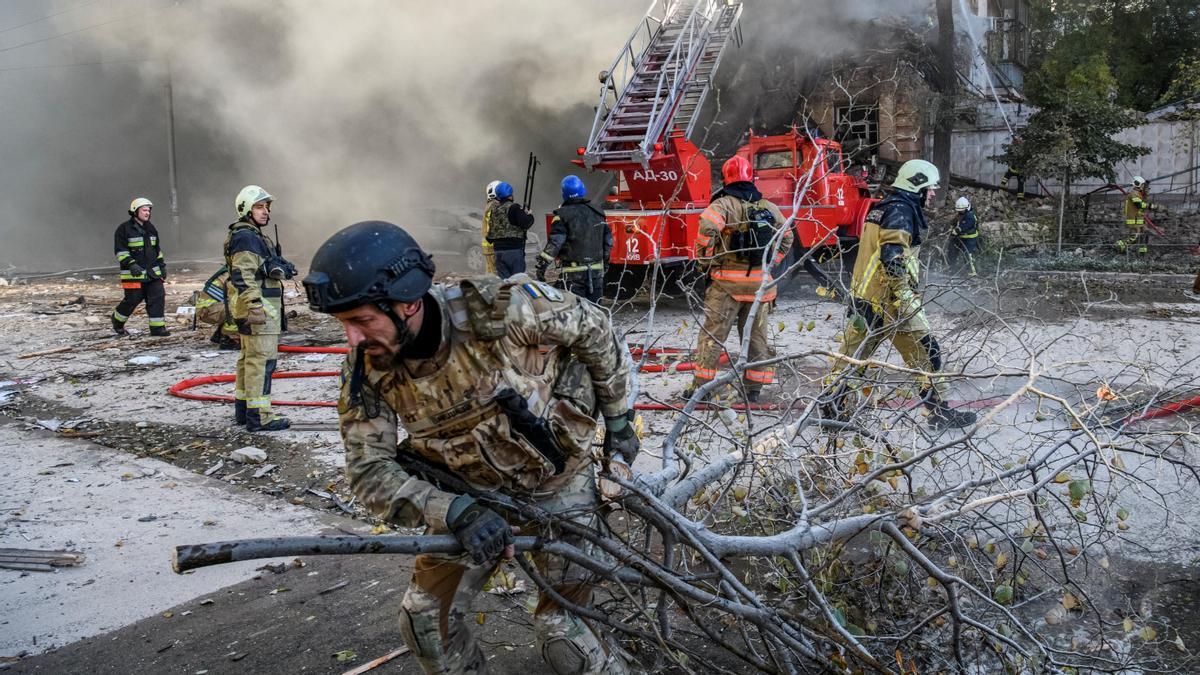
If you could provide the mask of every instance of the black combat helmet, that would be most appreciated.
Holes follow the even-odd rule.
[[[349,310],[368,303],[386,305],[390,311],[390,301],[413,302],[421,298],[431,287],[435,268],[432,260],[406,231],[393,224],[380,221],[365,221],[346,227],[329,238],[316,252],[310,266],[310,272],[303,280],[310,309],[323,313],[335,313]]]

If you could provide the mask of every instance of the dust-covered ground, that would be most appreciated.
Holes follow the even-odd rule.
[[[127,324],[139,334],[118,339],[111,334],[108,316],[121,294],[114,276],[43,280],[0,287],[0,391],[0,471],[13,486],[0,497],[0,548],[74,549],[89,555],[84,565],[48,573],[0,570],[0,658],[16,672],[341,672],[401,646],[394,615],[409,572],[406,557],[311,558],[275,573],[250,562],[177,577],[168,570],[173,545],[247,537],[370,531],[373,524],[346,485],[333,407],[284,407],[297,430],[255,435],[233,426],[231,405],[174,398],[166,390],[183,379],[232,372],[237,352],[221,351],[208,341],[211,326],[192,331],[189,317],[179,315],[168,338],[149,338],[142,309]],[[1200,353],[1200,307],[1181,296],[1191,277],[1026,272],[972,281],[934,276],[927,289],[930,319],[945,349],[948,370],[967,372],[1038,370],[1045,390],[1072,402],[1084,401],[1101,384],[1123,393],[1154,387],[1156,374],[1194,372]],[[1097,608],[1119,618],[1131,610],[1150,612],[1171,627],[1188,649],[1200,643],[1200,627],[1189,610],[1200,584],[1200,503],[1195,486],[1149,461],[1129,469],[1150,479],[1158,492],[1129,495],[1131,544],[1110,552],[1107,568],[1089,570],[1088,583],[1099,590]],[[770,324],[780,354],[832,348],[844,322],[842,304],[819,299],[802,279],[781,295]],[[477,607],[496,672],[538,669],[524,596],[485,596]],[[652,304],[640,296],[613,309],[630,342],[689,349],[702,320],[695,302],[680,298]],[[976,472],[1017,460],[1023,439],[1006,437],[1006,423],[1040,424],[1038,406],[1018,401],[983,429],[998,456],[980,457]],[[336,323],[303,307],[298,285],[289,290],[290,329],[284,344],[329,345],[341,341]],[[816,391],[828,365],[823,356],[808,356],[780,369],[780,383],[766,389],[767,398],[786,407],[796,392]],[[1023,384],[1021,376],[958,380],[952,394],[954,405],[987,411]],[[337,378],[328,375],[275,381],[275,399],[331,402],[337,395]],[[689,375],[669,372],[640,374],[641,401],[678,404]],[[659,466],[661,437],[675,420],[675,412],[649,411],[640,469]],[[340,355],[282,354],[279,371],[338,371]],[[168,283],[168,316],[185,303],[207,275],[198,270],[174,275]],[[266,463],[243,465],[229,458],[230,451],[250,445],[266,450]],[[400,656],[377,672],[417,672],[410,656]],[[1165,494],[1175,516],[1167,523],[1149,516]],[[232,384],[208,384],[189,391],[231,395]],[[754,413],[767,423],[789,413],[784,409]],[[1187,429],[1187,415],[1160,422]],[[901,403],[895,415],[921,414]]]

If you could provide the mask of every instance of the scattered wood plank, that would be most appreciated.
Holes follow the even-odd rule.
[[[342,675],[360,675],[376,668],[398,657],[409,653],[409,647],[402,647],[346,672]]]
[[[27,359],[45,356],[74,351],[74,345],[67,345],[60,347],[27,353],[18,356],[19,359]]]
[[[0,548],[0,568],[16,569],[26,571],[51,571],[55,568],[81,565],[87,559],[83,553],[72,551],[62,551],[27,549]]]
[[[255,471],[252,476],[254,479],[258,479],[264,476],[277,468],[277,464],[268,464]]]
[[[224,460],[219,460],[218,462],[203,472],[203,475],[210,476],[214,473],[222,468],[225,464]]]

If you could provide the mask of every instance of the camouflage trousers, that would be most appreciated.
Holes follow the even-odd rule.
[[[473,634],[468,618],[471,602],[496,570],[496,563],[475,566],[463,555],[421,554],[416,557],[412,579],[401,604],[400,625],[403,638],[425,673],[451,675],[488,673],[487,660]],[[564,610],[544,592],[539,597],[533,620],[537,649],[551,672],[561,674],[628,673],[627,663],[588,622]],[[557,491],[536,502],[543,509],[594,527],[600,523],[595,511],[598,503],[593,472],[588,469]],[[540,573],[562,597],[582,606],[591,605],[594,577],[588,570],[550,555],[534,552],[529,554]],[[547,531],[536,524],[514,523],[520,525],[522,535],[544,535],[575,544],[588,553],[591,548],[572,536]],[[443,534],[430,529],[427,534]]]
[[[845,330],[841,354],[862,360],[870,359],[885,339],[890,341],[900,354],[907,367],[929,373],[941,371],[942,362],[940,346],[931,334],[927,318],[918,300],[900,316],[881,316],[863,301],[855,299],[851,304],[850,319]],[[923,396],[930,400],[944,400],[947,388],[943,378],[921,375],[916,377]],[[852,366],[841,360],[835,362],[832,375],[836,376]],[[841,389],[857,388],[853,383],[845,383]],[[862,375],[862,369],[858,369],[857,375]]]
[[[739,301],[720,285],[714,283],[709,286],[705,296],[705,320],[699,336],[694,359],[693,386],[699,387],[716,378],[717,368],[726,338],[736,320],[740,335],[746,328],[746,323],[752,303]],[[777,354],[766,337],[770,311],[770,303],[764,302],[759,305],[754,324],[750,328],[750,338],[747,356],[749,363],[772,358]],[[757,391],[774,382],[774,368],[766,367],[742,372],[747,391]]]
[[[235,399],[246,402],[247,416],[256,417],[259,424],[267,424],[271,419],[271,392],[272,376],[276,369],[279,334],[266,334],[252,335],[240,334],[241,348],[236,368],[235,379]]]

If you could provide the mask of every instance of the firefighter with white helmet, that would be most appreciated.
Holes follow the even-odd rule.
[[[144,301],[149,318],[150,334],[154,336],[169,336],[165,322],[165,291],[163,282],[166,277],[166,266],[157,230],[150,220],[153,204],[148,198],[138,197],[131,201],[128,211],[129,219],[117,227],[114,236],[114,252],[120,267],[120,276],[124,297],[115,309],[111,317],[113,331],[119,335],[126,335],[125,324],[138,305]]]
[[[951,231],[951,238],[947,253],[947,264],[952,269],[956,268],[960,255],[965,259],[969,277],[977,276],[975,257],[978,253],[980,243],[977,216],[969,199],[964,196],[957,199],[955,206],[957,216],[955,224]]]
[[[1148,183],[1142,176],[1135,176],[1131,183],[1131,189],[1127,195],[1124,204],[1124,221],[1128,231],[1126,238],[1117,241],[1114,246],[1119,253],[1125,254],[1131,247],[1136,246],[1136,253],[1143,255],[1148,254],[1148,234],[1145,230],[1148,211],[1163,211],[1159,204],[1152,203],[1147,199]]]
[[[937,428],[960,428],[974,424],[975,413],[951,409],[945,402],[947,386],[941,377],[928,375],[942,370],[942,349],[932,334],[917,291],[919,274],[918,253],[923,231],[927,226],[924,210],[939,187],[940,175],[935,165],[923,160],[909,160],[902,165],[893,184],[894,191],[870,210],[865,219],[853,274],[848,324],[844,332],[843,354],[856,359],[869,359],[884,339],[890,340],[900,353],[907,367],[922,372],[917,376],[924,405],[928,409],[930,423]],[[848,373],[851,364],[839,359],[834,365],[832,398],[824,407],[827,414],[844,418],[850,414],[860,368]]]
[[[289,420],[271,413],[271,381],[277,362],[279,334],[287,327],[283,304],[283,281],[295,277],[295,266],[282,257],[279,247],[264,231],[269,222],[273,196],[257,185],[249,185],[241,190],[235,200],[235,210],[239,219],[231,225],[224,247],[225,264],[229,271],[227,303],[241,339],[241,351],[237,364],[235,386],[235,421],[251,431],[277,431],[289,428]]]
[[[499,180],[493,180],[485,187],[486,199],[483,211],[483,216],[481,230],[481,248],[484,259],[485,271],[490,274],[496,273],[494,250],[492,244],[488,241],[489,227],[488,213],[496,202],[496,189],[503,182]]]

